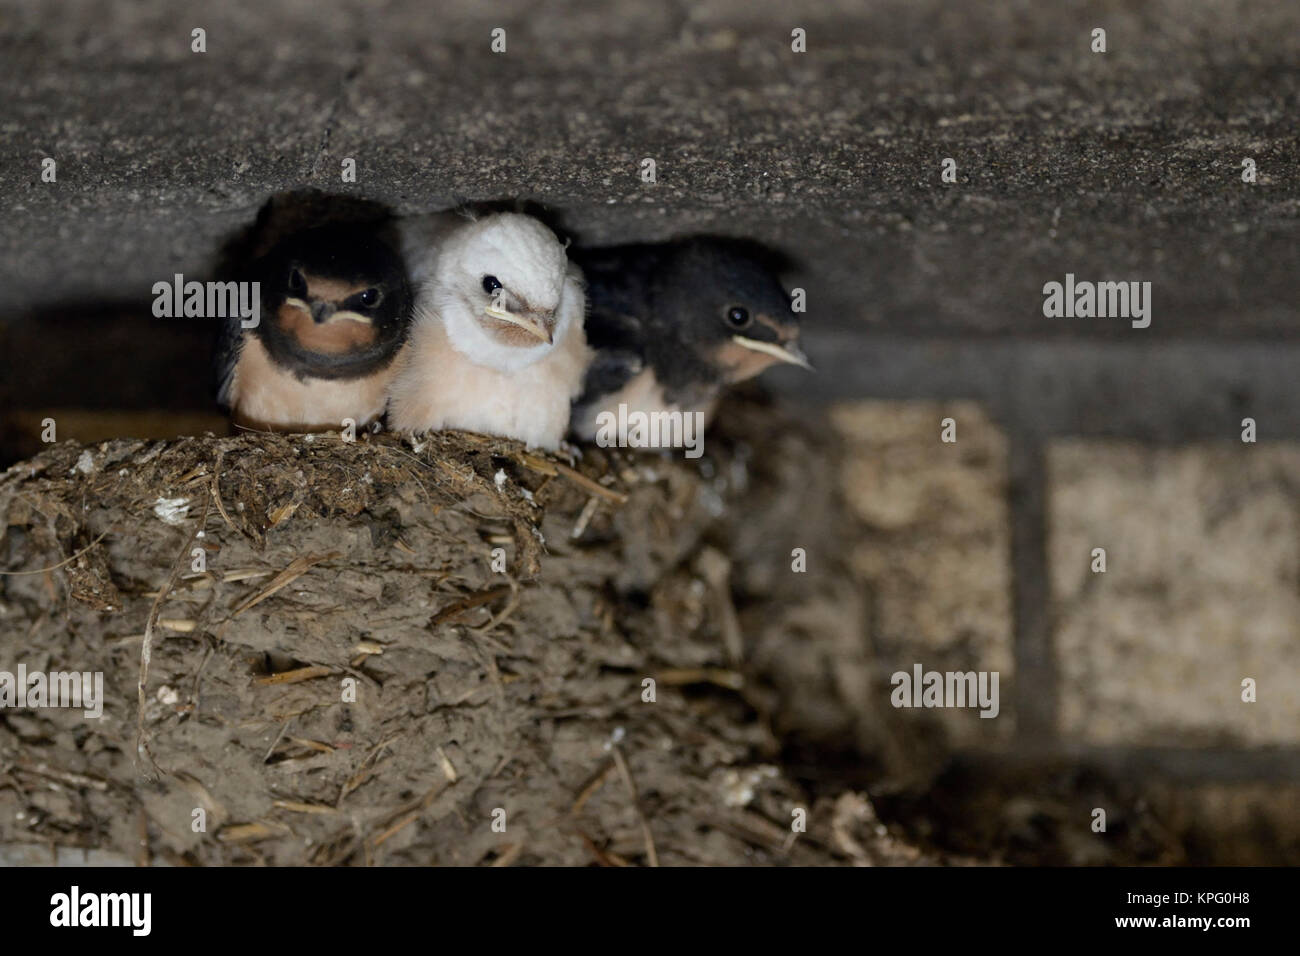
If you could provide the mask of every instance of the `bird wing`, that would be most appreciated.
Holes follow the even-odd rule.
[[[633,377],[644,369],[644,360],[636,353],[624,350],[602,350],[596,351],[593,359],[586,373],[583,394],[577,402],[584,405],[602,396],[617,392]]]
[[[222,322],[219,330],[215,353],[216,394],[218,403],[223,409],[230,409],[230,394],[233,383],[234,374],[243,346],[243,330],[238,317],[229,317]]]
[[[587,345],[594,350],[594,357],[587,372],[583,399],[590,400],[617,391],[645,367],[645,325],[640,319],[632,315],[603,308],[593,302],[585,321]]]
[[[657,261],[657,252],[651,246],[629,246],[570,250],[570,256],[582,269],[586,284],[588,309],[585,325],[587,343],[596,352],[587,373],[583,395],[578,400],[578,406],[584,406],[621,389],[633,377],[645,368],[648,327],[644,314],[647,308],[648,280]]]

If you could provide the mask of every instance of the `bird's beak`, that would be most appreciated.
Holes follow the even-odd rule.
[[[748,349],[769,355],[782,362],[799,366],[810,371],[814,370],[806,356],[799,348],[797,344],[792,343],[788,346],[782,346],[776,343],[767,342],[738,335],[733,335],[733,341],[737,344]]]
[[[532,313],[521,312],[517,313],[498,308],[493,304],[489,304],[484,310],[487,315],[493,318],[513,324],[547,344],[553,344],[553,333],[540,321],[532,317]]]
[[[314,322],[318,324],[326,324],[344,321],[353,321],[368,325],[373,324],[371,318],[351,310],[340,310],[334,303],[317,301],[308,308],[307,303],[295,299],[289,299],[289,304],[306,309],[310,312]]]

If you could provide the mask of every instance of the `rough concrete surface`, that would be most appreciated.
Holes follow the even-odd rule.
[[[860,402],[837,405],[830,416],[846,450],[839,478],[848,513],[864,526],[848,558],[862,588],[875,600],[873,650],[883,671],[910,673],[918,662],[925,670],[998,672],[1006,687],[1015,686],[1009,520],[1006,502],[1007,450],[1005,437],[974,404]],[[956,747],[1005,745],[1014,733],[1015,717],[1009,704],[1000,709],[996,719],[979,717],[976,709],[937,711]],[[948,419],[952,420],[952,443],[938,440]]]
[[[0,280],[8,316],[54,301],[147,300],[150,284],[174,272],[201,273],[221,236],[248,220],[270,192],[305,184],[384,200],[403,210],[437,208],[461,198],[524,196],[553,206],[584,241],[654,238],[700,229],[750,234],[778,242],[801,257],[815,327],[898,332],[1020,333],[1059,336],[1132,336],[1122,321],[1043,319],[1041,285],[1070,271],[1082,278],[1150,280],[1156,309],[1148,338],[1193,335],[1274,336],[1296,332],[1300,152],[1294,118],[1300,82],[1300,9],[1295,4],[1162,0],[1140,3],[832,3],[802,7],[735,0],[669,3],[311,2],[304,0],[209,5],[7,0],[0,8],[0,186],[8,212],[0,224]],[[1259,164],[1255,186],[1240,181],[1240,160],[1249,155]],[[957,159],[959,183],[940,183],[942,158]],[[1091,29],[1108,30],[1108,53],[1089,52]],[[40,183],[40,160],[57,159],[58,183]],[[658,183],[640,183],[639,161],[656,159]],[[790,31],[807,30],[808,53],[791,53]],[[344,157],[357,159],[357,183],[339,181]],[[506,53],[488,51],[494,27],[507,30]],[[190,52],[190,32],[207,30],[207,53]]]
[[[1101,745],[1294,745],[1300,741],[1300,650],[1295,639],[1300,613],[1300,449],[1244,443],[1149,449],[1115,443],[1059,442],[1050,449],[1050,559],[1061,683],[1061,730],[1071,738]],[[1258,702],[1244,703],[1241,683],[1247,677],[1257,682]],[[1105,549],[1105,573],[1096,572],[1095,548]]]

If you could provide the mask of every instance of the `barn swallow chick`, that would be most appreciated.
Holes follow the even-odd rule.
[[[631,412],[700,412],[707,423],[724,388],[751,378],[774,364],[786,363],[812,369],[798,344],[799,323],[765,251],[747,242],[709,237],[696,237],[677,242],[574,250],[571,254],[586,275],[589,309],[586,325],[588,340],[596,355],[586,376],[584,392],[573,409],[572,431],[579,439],[594,441],[602,411],[616,416],[621,403]]]
[[[218,352],[219,400],[237,424],[264,430],[315,431],[342,428],[345,419],[352,419],[359,428],[380,419],[395,370],[394,360],[409,331],[412,297],[406,271],[397,253],[378,236],[374,226],[333,224],[305,230],[286,237],[245,271],[247,278],[260,283],[261,322],[245,330],[236,319],[225,324]]]
[[[395,429],[414,432],[461,429],[522,440],[532,447],[557,450],[566,432],[572,400],[580,393],[590,355],[583,329],[584,297],[580,272],[568,262],[563,246],[549,228],[535,218],[517,213],[497,213],[472,219],[454,212],[410,219],[402,225],[404,251],[415,288],[414,324],[391,393],[388,424]]]

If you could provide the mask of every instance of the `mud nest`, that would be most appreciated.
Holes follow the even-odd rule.
[[[782,691],[755,674],[741,615],[733,604],[735,548],[770,541],[744,572],[759,587],[790,559],[779,530],[761,530],[745,509],[756,482],[744,442],[723,442],[698,461],[587,448],[577,461],[530,454],[516,443],[451,432],[415,442],[388,435],[244,436],[58,445],[0,478],[0,648],[6,670],[103,672],[103,717],[55,708],[0,711],[0,843],[96,849],[142,864],[563,864],[910,863],[930,860],[881,826],[866,795],[848,789],[810,794],[780,768]],[[788,509],[771,520],[798,525],[800,512]],[[768,631],[783,621],[764,611]]]

